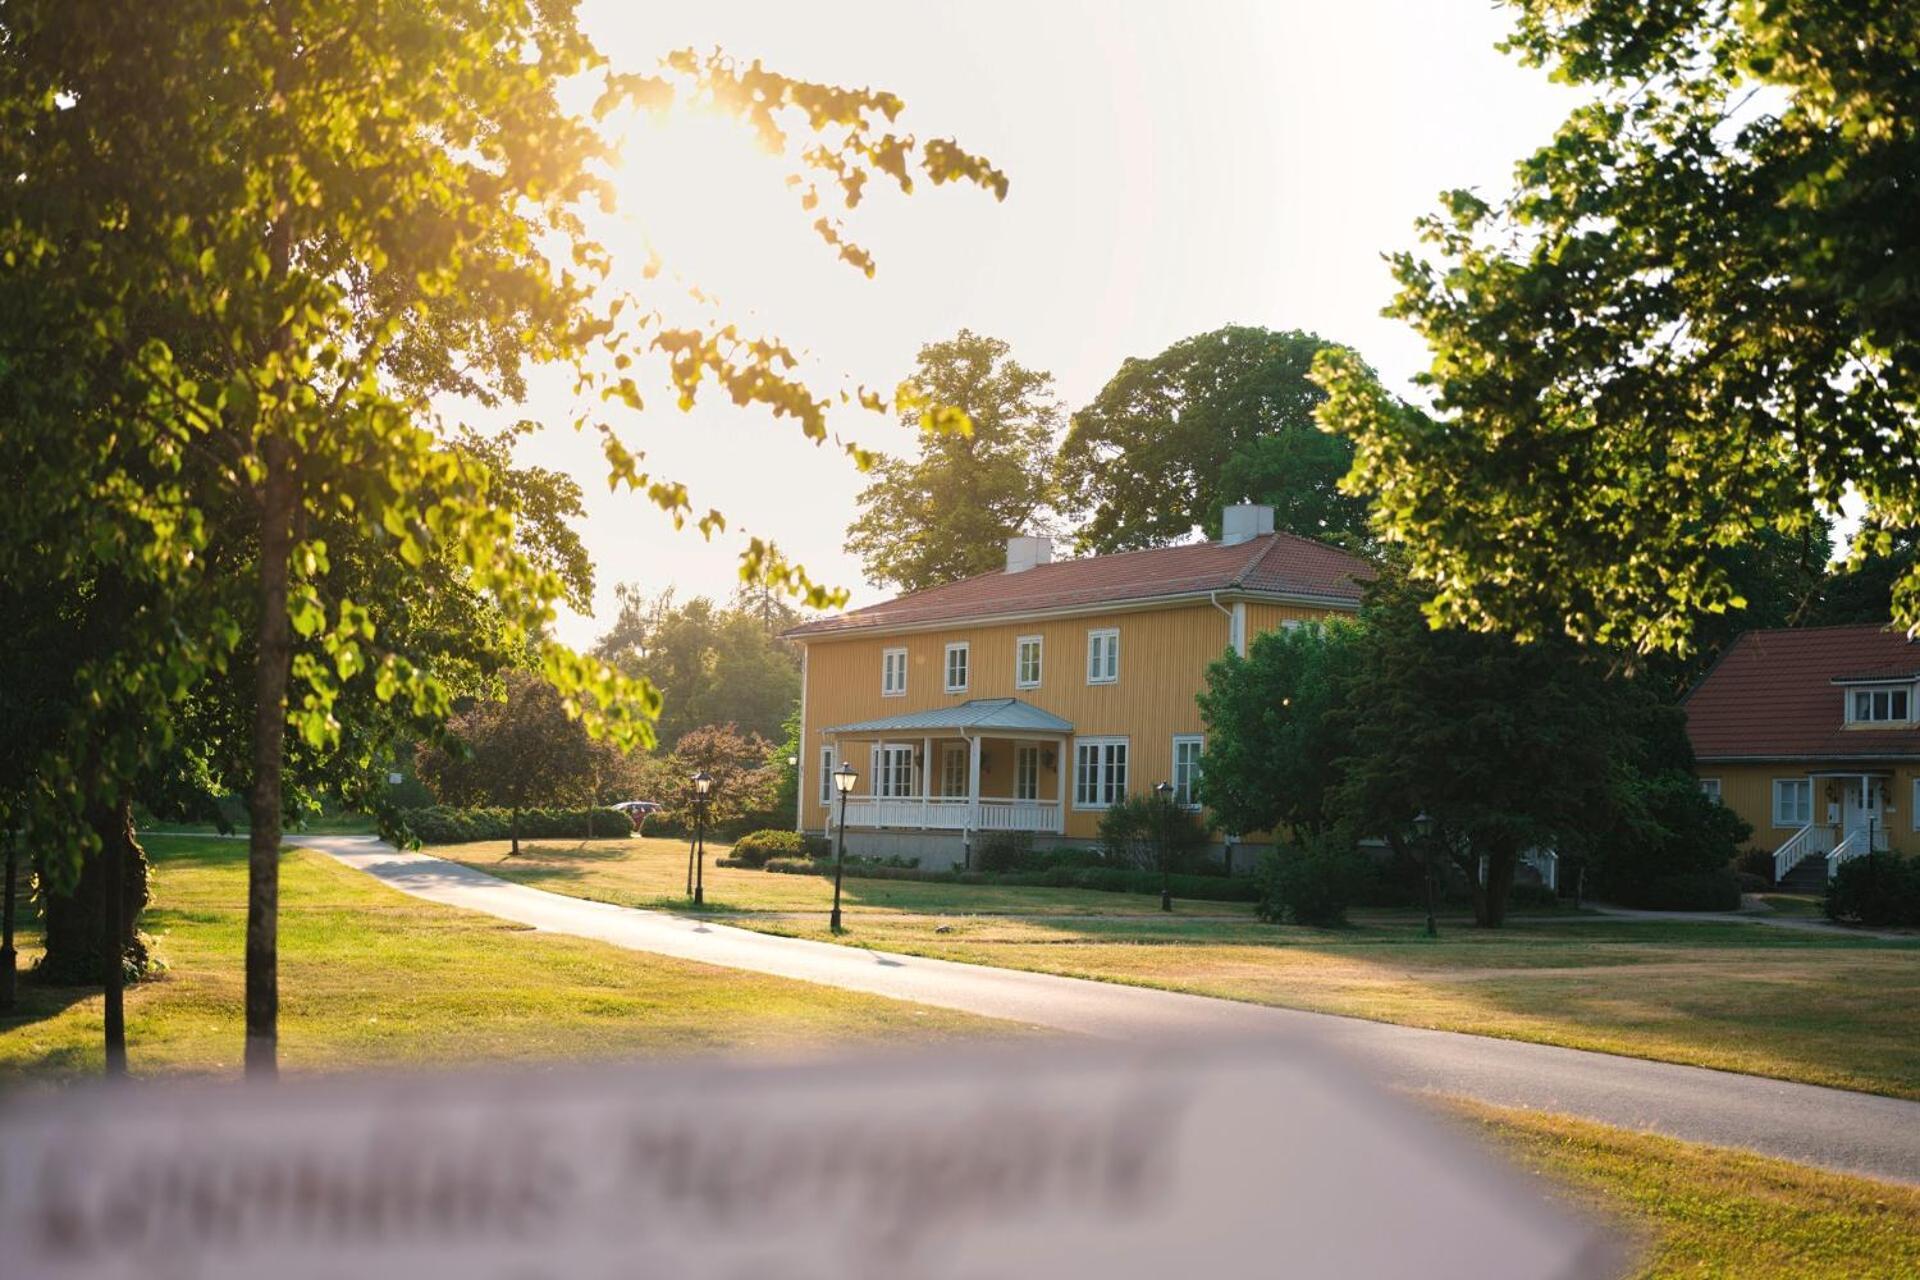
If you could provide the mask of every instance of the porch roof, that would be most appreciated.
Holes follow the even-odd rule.
[[[919,732],[943,730],[968,731],[991,731],[1064,735],[1073,733],[1074,726],[1060,717],[1015,698],[969,700],[960,704],[824,728],[821,732],[831,734],[860,733]]]

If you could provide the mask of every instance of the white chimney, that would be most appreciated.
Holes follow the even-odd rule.
[[[1259,536],[1273,533],[1275,526],[1275,510],[1271,505],[1238,504],[1224,507],[1221,540],[1223,545],[1238,545]]]
[[[1023,572],[1037,566],[1050,563],[1052,556],[1052,538],[1045,536],[1015,536],[1007,539],[1006,572],[1010,574]]]

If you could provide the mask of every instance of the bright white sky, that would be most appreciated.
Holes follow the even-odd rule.
[[[1012,180],[1004,204],[971,187],[923,188],[910,198],[879,191],[850,218],[850,229],[879,259],[873,281],[833,259],[781,183],[786,171],[727,126],[684,123],[636,135],[631,193],[666,261],[719,298],[727,315],[806,350],[816,387],[892,386],[910,370],[917,348],[965,326],[1006,339],[1021,362],[1054,372],[1066,405],[1084,404],[1128,356],[1150,356],[1177,339],[1231,322],[1308,330],[1352,345],[1400,387],[1426,362],[1416,337],[1378,314],[1393,290],[1381,253],[1413,243],[1412,222],[1452,185],[1504,191],[1514,161],[1548,139],[1574,99],[1492,47],[1509,29],[1508,15],[1484,0],[1224,0],[1149,3],[977,0],[964,6],[905,3],[704,3],[670,6],[587,0],[585,22],[615,63],[641,70],[675,47],[720,48],[798,77],[895,90],[908,104],[901,125],[922,137],[948,136],[991,158]],[[840,451],[808,445],[793,426],[718,403],[682,415],[659,393],[622,430],[658,473],[689,485],[696,510],[722,509],[734,529],[709,543],[672,525],[640,497],[608,494],[596,440],[565,430],[573,401],[562,386],[540,383],[527,411],[557,427],[530,441],[521,456],[575,473],[590,494],[585,535],[598,569],[598,619],[566,618],[561,635],[584,645],[611,619],[615,582],[725,598],[736,581],[739,529],[769,537],[825,581],[853,588],[855,605],[881,598],[840,546],[862,479]],[[904,453],[913,440],[891,421],[853,410],[835,425],[869,444]]]

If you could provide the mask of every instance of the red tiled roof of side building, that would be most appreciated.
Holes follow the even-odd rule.
[[[1340,549],[1292,534],[1272,533],[1232,545],[1210,542],[1050,562],[1016,573],[996,571],[800,625],[784,634],[802,639],[874,630],[1140,601],[1218,591],[1240,591],[1355,607],[1374,571],[1364,560]]]
[[[1741,635],[1685,700],[1689,735],[1698,760],[1833,760],[1920,757],[1920,729],[1850,729],[1845,726],[1844,691],[1833,680],[1851,678],[1907,678],[1920,671],[1920,648],[1900,631],[1873,625],[1752,631]]]

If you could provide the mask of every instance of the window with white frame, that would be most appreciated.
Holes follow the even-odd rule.
[[[1720,778],[1699,778],[1699,786],[1702,793],[1716,803],[1720,803],[1722,799],[1722,786]]]
[[[1087,684],[1115,683],[1118,677],[1119,633],[1116,628],[1089,630],[1088,635]]]
[[[1074,804],[1077,809],[1104,809],[1123,800],[1127,791],[1128,742],[1125,738],[1077,739],[1075,746],[1075,773]]]
[[[941,794],[948,797],[969,795],[969,760],[968,747],[961,743],[949,743],[944,746],[942,759]]]
[[[1028,689],[1039,687],[1042,679],[1042,636],[1020,636],[1016,642],[1016,675],[1015,684],[1017,688]]]
[[[914,795],[913,761],[913,748],[909,745],[881,744],[873,749],[873,780],[872,795],[885,798],[906,798]]]
[[[907,690],[907,651],[904,647],[883,650],[883,696],[903,696]]]
[[[1907,722],[1910,718],[1910,689],[1905,686],[1888,688],[1856,689],[1850,691],[1848,720],[1855,723],[1890,722]]]
[[[1777,827],[1804,827],[1812,820],[1812,785],[1810,780],[1805,778],[1773,780],[1773,825]]]
[[[822,747],[821,756],[821,774],[819,782],[820,803],[831,807],[835,799],[835,790],[832,775],[836,767],[834,747]]]
[[[1020,745],[1015,748],[1014,798],[1018,800],[1038,800],[1039,759],[1040,749],[1034,745]]]
[[[945,651],[945,688],[948,693],[963,692],[968,688],[969,676],[970,646],[966,641],[947,644]]]
[[[1910,811],[1912,815],[1911,821],[1913,830],[1920,833],[1920,777],[1916,777],[1912,784],[1912,797],[1913,804]]]
[[[1199,808],[1198,787],[1200,776],[1200,761],[1205,740],[1199,735],[1178,735],[1173,738],[1172,769],[1173,800],[1180,806]]]

